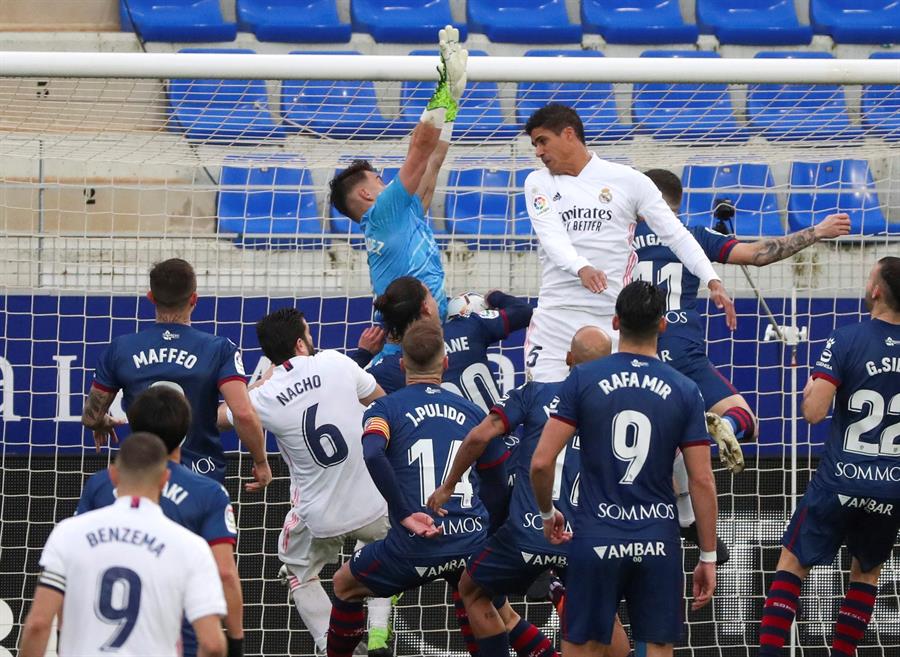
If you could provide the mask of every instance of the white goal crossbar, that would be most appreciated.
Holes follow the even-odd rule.
[[[286,79],[399,81],[435,79],[438,59],[433,56],[282,55],[268,54],[190,53],[5,52],[0,59],[0,77],[155,78]],[[469,58],[467,69],[469,81],[516,82],[547,81],[551,82],[670,83],[729,83],[744,84],[767,83],[805,84],[900,84],[900,60],[832,59],[785,60],[774,59],[714,58],[535,58],[498,56]]]

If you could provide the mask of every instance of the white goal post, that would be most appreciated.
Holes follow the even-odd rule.
[[[255,377],[264,366],[253,329],[256,321],[272,309],[295,304],[306,313],[320,348],[351,349],[372,318],[366,255],[357,232],[327,204],[327,180],[355,157],[365,157],[389,175],[403,160],[414,119],[437,77],[437,56],[317,54],[7,52],[0,54],[0,448],[0,619],[12,615],[12,630],[0,639],[0,648],[13,650],[36,577],[38,552],[53,523],[73,512],[84,478],[107,463],[88,446],[79,423],[81,404],[100,352],[114,335],[135,331],[153,316],[143,300],[150,264],[177,255],[195,264],[201,297],[194,319],[198,326],[237,341]],[[522,196],[523,173],[540,165],[522,128],[528,109],[557,99],[583,109],[589,148],[602,157],[644,169],[667,168],[680,175],[685,185],[684,220],[710,226],[713,200],[728,196],[738,207],[738,238],[773,239],[842,209],[850,212],[859,234],[815,245],[785,261],[750,272],[779,324],[799,339],[796,348],[766,339],[768,317],[740,269],[717,266],[738,302],[739,330],[731,335],[714,308],[706,326],[710,358],[749,400],[761,419],[760,448],[748,447],[748,471],[733,478],[718,467],[721,537],[731,546],[732,562],[719,569],[719,590],[711,609],[689,614],[681,655],[754,655],[762,603],[795,491],[802,492],[815,467],[825,429],[811,429],[797,416],[797,399],[811,363],[834,327],[863,318],[862,293],[867,272],[877,257],[900,254],[900,118],[900,59],[808,59],[685,57],[601,57],[469,57],[469,87],[430,211],[452,293],[497,289],[536,298],[540,271]],[[244,584],[248,655],[312,654],[312,643],[277,580],[277,534],[288,503],[285,470],[263,496],[253,497],[237,487],[237,474],[248,476],[250,463],[235,450],[228,485],[238,504],[238,558]],[[396,655],[464,654],[443,584],[404,596],[395,617]],[[813,657],[827,647],[848,563],[843,553],[832,567],[815,570],[804,590],[796,654]],[[900,551],[885,567],[882,589],[862,654],[888,657],[900,650]],[[490,356],[504,391],[522,382],[522,335],[505,340]],[[518,610],[557,637],[558,619],[547,603],[515,600]],[[686,571],[691,572],[697,550],[687,550]]]

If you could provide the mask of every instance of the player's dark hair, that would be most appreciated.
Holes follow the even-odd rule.
[[[384,293],[378,296],[374,302],[374,307],[382,316],[382,321],[388,336],[395,340],[402,340],[408,327],[421,316],[422,306],[427,296],[427,290],[421,281],[412,276],[404,276],[396,279],[389,284]]]
[[[136,432],[123,441],[115,459],[115,465],[122,479],[130,481],[145,481],[159,475],[165,470],[168,457],[163,441],[156,435],[146,432]]]
[[[619,319],[620,331],[623,338],[638,340],[646,340],[657,335],[659,322],[665,312],[665,295],[655,286],[645,281],[634,281],[626,286],[619,294],[616,302],[615,311]]]
[[[417,321],[407,328],[402,340],[402,354],[405,369],[414,372],[426,372],[435,366],[436,362],[444,357],[444,343],[442,327],[435,322],[427,321]]]
[[[340,213],[357,221],[359,217],[353,217],[350,213],[347,202],[351,192],[365,177],[366,172],[372,172],[376,171],[368,160],[356,159],[349,166],[335,176],[329,183],[329,201]]]
[[[886,305],[896,312],[900,312],[900,257],[890,256],[885,256],[878,261],[879,267],[879,276],[884,285],[884,293]]]
[[[550,103],[532,113],[524,127],[524,132],[530,136],[533,130],[537,128],[546,128],[558,136],[567,127],[571,127],[580,141],[585,144],[585,137],[583,124],[577,112],[570,107],[557,103]]]
[[[132,431],[150,433],[159,437],[163,441],[169,454],[180,446],[189,430],[192,416],[190,405],[182,393],[166,384],[152,386],[137,397],[129,407],[126,413]]]
[[[679,177],[669,170],[661,169],[652,169],[645,172],[645,175],[652,180],[652,181],[660,191],[664,199],[668,204],[676,207],[680,206],[683,194],[683,186]]]
[[[257,322],[256,327],[257,336],[264,355],[276,365],[286,362],[296,355],[295,348],[297,340],[302,339],[306,336],[307,325],[303,313],[293,307],[285,307],[272,312]]]
[[[157,306],[167,310],[179,310],[185,307],[197,287],[195,272],[191,264],[181,258],[173,258],[155,264],[150,272],[150,288]]]

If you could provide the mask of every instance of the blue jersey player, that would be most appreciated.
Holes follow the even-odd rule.
[[[704,400],[710,432],[720,448],[720,457],[732,471],[737,472],[744,467],[738,440],[752,441],[757,431],[757,421],[747,401],[710,361],[706,353],[703,322],[697,308],[697,295],[699,279],[686,269],[671,250],[663,244],[644,222],[638,222],[633,243],[639,258],[635,277],[658,285],[665,291],[667,328],[658,340],[659,358],[698,383]],[[763,266],[783,260],[821,240],[848,234],[850,227],[849,217],[845,214],[833,214],[817,225],[787,236],[767,238],[750,243],[739,242],[734,237],[697,226],[688,229],[711,261],[728,264]],[[675,470],[679,517],[685,537],[696,541],[693,512],[687,493],[685,468],[679,456]],[[678,214],[683,192],[681,180],[669,170],[656,169],[645,172],[661,191],[663,198],[674,213]],[[727,548],[720,543],[720,562],[727,560]]]
[[[527,300],[493,290],[484,299],[487,308],[477,312],[466,310],[449,318],[443,326],[448,365],[443,377],[442,387],[465,397],[487,412],[501,396],[494,377],[489,368],[487,355],[490,347],[509,336],[513,332],[528,327],[533,310]],[[394,340],[400,340],[408,326],[421,317],[437,319],[436,304],[428,288],[415,278],[407,276],[396,279],[376,301],[375,306],[381,315],[387,330]],[[370,371],[385,391],[391,393],[406,384],[398,355],[387,355],[371,366]]]
[[[765,603],[760,631],[759,657],[776,657],[783,647],[796,612],[801,586],[812,566],[832,564],[842,544],[846,545],[852,558],[848,590],[839,610],[832,638],[831,657],[849,657],[854,655],[873,613],[882,565],[891,556],[900,526],[900,257],[884,257],[875,264],[867,281],[865,300],[872,317],[858,324],[838,328],[830,335],[806,385],[802,408],[805,419],[813,425],[824,420],[834,401],[831,431],[820,463],[784,534],[780,559]]]
[[[330,203],[340,212],[359,224],[365,238],[371,282],[375,295],[383,294],[389,283],[400,276],[411,275],[423,280],[437,300],[442,319],[446,316],[447,296],[444,290],[444,273],[440,253],[426,215],[435,191],[436,179],[447,152],[460,97],[465,84],[465,66],[467,52],[459,46],[457,30],[448,26],[441,33],[441,80],[418,124],[412,133],[406,159],[393,180],[386,186],[379,174],[367,160],[356,160],[330,181]],[[394,345],[393,352],[400,351]]]
[[[477,473],[466,476],[454,492],[447,514],[436,520],[426,512],[425,501],[436,486],[466,434],[482,419],[483,413],[474,404],[438,386],[445,363],[442,332],[435,322],[419,322],[408,330],[402,341],[407,387],[375,401],[365,413],[363,443],[366,466],[388,506],[392,526],[386,538],[363,547],[334,576],[334,600],[328,637],[328,655],[335,657],[350,656],[364,631],[363,600],[367,597],[388,597],[440,578],[455,582],[465,566],[465,558],[484,542],[488,525],[488,513],[480,498],[479,488],[505,489],[505,459],[509,456],[502,441],[497,441],[478,462]]]
[[[205,539],[210,546],[217,565],[225,594],[227,610],[225,623],[230,655],[239,654],[243,640],[243,612],[241,584],[234,557],[237,531],[233,510],[227,493],[221,485],[209,478],[195,473],[180,463],[180,448],[191,423],[191,412],[189,404],[183,395],[170,387],[158,386],[141,393],[129,407],[128,418],[132,431],[151,433],[161,438],[169,453],[169,478],[160,496],[160,506],[166,517]],[[80,514],[113,504],[116,499],[116,492],[108,470],[104,469],[91,476],[85,484],[76,511]],[[185,657],[192,657],[197,654],[197,639],[192,625],[185,620],[182,629],[182,644]]]
[[[567,546],[550,544],[544,536],[542,524],[530,483],[531,457],[546,422],[555,405],[562,382],[542,382],[530,381],[509,393],[492,408],[489,414],[464,440],[443,483],[429,498],[429,507],[436,512],[449,499],[462,474],[471,466],[493,440],[523,426],[522,438],[510,461],[515,478],[508,515],[502,527],[490,537],[484,548],[469,559],[469,567],[460,580],[460,590],[477,640],[490,642],[508,632],[509,645],[517,651],[541,657],[552,654],[552,646],[546,637],[525,631],[526,624],[516,616],[510,621],[495,610],[492,599],[497,595],[526,593],[540,575],[552,567],[558,572],[565,571]],[[580,466],[580,446],[577,435],[561,451],[556,463],[557,476],[554,482],[553,499],[568,517],[572,517],[572,510],[578,503],[578,481]],[[588,326],[576,332],[566,359],[569,367],[609,355],[613,346],[610,337],[599,328]],[[623,629],[616,634],[619,640],[613,655],[627,655],[629,648]]]
[[[709,603],[715,586],[715,534],[717,505],[703,401],[697,384],[656,358],[657,335],[665,326],[665,298],[660,290],[647,282],[637,281],[626,286],[617,298],[613,327],[620,331],[619,352],[609,357],[576,366],[560,388],[558,405],[545,426],[531,464],[531,480],[547,539],[557,544],[571,540],[568,553],[566,614],[563,625],[563,654],[572,657],[609,654],[619,600],[626,600],[634,641],[646,642],[649,657],[671,656],[682,631],[683,587],[682,556],[672,484],[675,451],[684,451],[697,518],[701,552],[694,574],[694,609]],[[554,507],[552,496],[558,454],[577,432],[580,436],[581,460],[578,503],[570,520]],[[567,520],[572,521],[572,532],[566,530]]]
[[[252,456],[255,481],[247,484],[247,491],[257,490],[267,485],[272,477],[266,455],[264,436],[259,419],[250,402],[241,355],[237,348],[230,340],[199,331],[190,326],[190,317],[197,302],[196,277],[192,266],[182,259],[174,258],[156,264],[151,270],[149,298],[156,310],[155,325],[138,333],[115,337],[97,363],[94,378],[83,412],[82,423],[93,431],[97,450],[111,437],[116,440],[115,427],[124,421],[111,417],[108,412],[118,391],[123,390],[123,406],[126,411],[137,396],[152,386],[165,385],[181,391],[192,405],[192,423],[182,448],[182,462],[195,472],[209,476],[222,484],[226,474],[226,461],[216,424],[220,392],[234,414],[237,434]]]

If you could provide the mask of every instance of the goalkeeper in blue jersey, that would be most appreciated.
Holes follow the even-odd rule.
[[[426,216],[434,193],[437,175],[446,155],[460,97],[465,87],[467,51],[458,44],[458,30],[449,26],[440,31],[441,66],[439,83],[411,136],[407,157],[394,181],[386,185],[371,163],[365,160],[356,160],[330,181],[330,201],[338,211],[359,223],[365,236],[371,283],[376,295],[381,295],[392,281],[401,276],[412,275],[425,283],[438,303],[442,320],[446,318],[447,296],[444,290],[444,273],[440,254]]]

